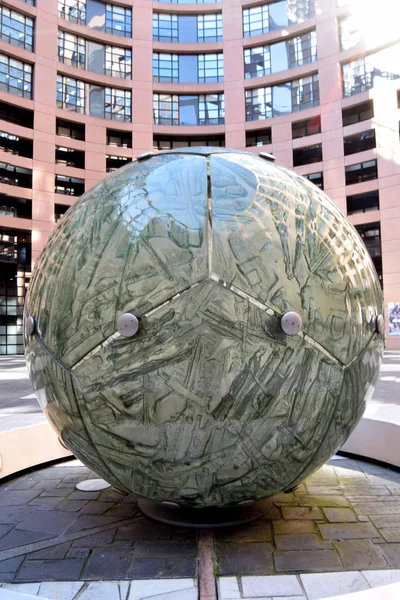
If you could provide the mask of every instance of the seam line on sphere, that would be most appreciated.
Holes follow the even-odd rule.
[[[247,300],[256,307],[272,316],[282,317],[282,315],[242,290],[220,278],[217,274],[212,273],[210,278],[222,287],[230,290],[240,297]],[[301,331],[295,334],[304,339],[308,343],[316,348],[328,357],[342,370],[347,366],[338,359],[310,336]]]
[[[212,195],[211,172],[211,167],[210,158],[209,156],[206,165],[207,191],[207,209],[206,232],[206,238],[208,261],[208,273],[209,277],[212,277],[212,252],[213,248],[212,223]]]
[[[44,352],[46,352],[57,365],[65,371],[69,373],[69,369],[58,359],[57,359],[44,343],[38,334],[34,334],[34,336],[36,340],[39,344]]]
[[[115,340],[124,337],[117,331],[116,331],[81,358],[80,358],[78,362],[71,366],[70,370],[72,372],[97,353],[102,349],[106,347],[110,344]],[[139,316],[139,319],[147,318],[166,306],[181,295],[186,293],[197,286],[209,280],[209,277],[206,277],[194,283],[175,294],[165,301],[159,305],[150,310],[149,312]]]

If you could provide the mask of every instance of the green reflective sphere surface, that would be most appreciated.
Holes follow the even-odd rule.
[[[117,488],[149,498],[195,507],[232,505],[292,488],[327,460],[341,446],[360,419],[378,374],[384,339],[377,329],[377,318],[382,312],[381,290],[373,264],[357,233],[327,196],[301,176],[270,161],[246,153],[198,148],[166,152],[123,167],[90,190],[69,210],[49,240],[36,265],[25,310],[35,321],[35,332],[25,338],[30,375],[42,407],[66,446],[94,471]],[[140,323],[136,334],[127,338],[118,332],[123,313],[132,313]],[[297,335],[286,335],[281,318],[292,311],[301,317]]]

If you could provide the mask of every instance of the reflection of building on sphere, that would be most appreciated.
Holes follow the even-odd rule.
[[[381,290],[372,262],[357,233],[321,191],[298,175],[270,161],[250,154],[207,149],[167,152],[127,165],[90,190],[69,210],[44,249],[35,270],[25,311],[35,319],[35,333],[25,340],[31,376],[41,404],[66,445],[92,469],[119,489],[131,490],[141,496],[193,506],[226,505],[263,497],[291,488],[328,459],[339,448],[359,420],[378,373],[382,351]]]

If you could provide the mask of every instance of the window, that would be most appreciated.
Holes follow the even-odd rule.
[[[106,24],[105,31],[109,33],[126,37],[132,37],[132,13],[131,9],[125,8],[119,6],[106,4]]]
[[[9,122],[14,123],[18,125],[32,129],[33,127],[33,111],[31,110],[22,108],[0,101],[0,119]]]
[[[250,37],[258,35],[282,28],[296,23],[300,23],[314,16],[314,0],[300,0],[293,2],[290,0],[282,0],[280,1],[271,3],[243,10],[243,27],[244,37]]]
[[[0,90],[8,92],[22,97],[32,99],[32,65],[14,59],[5,55],[0,54]]]
[[[317,145],[308,146],[303,148],[299,148],[293,149],[293,166],[299,166],[322,161],[322,144],[315,144]]]
[[[127,122],[131,122],[131,91],[106,87],[105,90],[105,118],[111,120],[117,120]]]
[[[344,140],[344,155],[348,155],[372,149],[376,147],[375,130],[371,128],[371,130],[345,137]]]
[[[128,148],[132,148],[132,132],[127,132],[110,129],[107,129],[107,145]]]
[[[34,6],[35,6],[35,0],[21,0],[24,2],[29,5]]]
[[[131,91],[112,88],[92,84],[88,84],[78,80],[59,75],[57,76],[57,106],[64,109],[101,118],[112,120],[131,121]],[[85,98],[87,99],[86,105]]]
[[[4,6],[0,5],[0,39],[11,44],[29,51],[33,51],[33,19],[17,12],[9,9]]]
[[[323,173],[322,172],[318,172],[318,173],[307,174],[302,176],[322,190],[324,189]]]
[[[153,81],[177,83],[210,83],[223,81],[223,54],[182,55],[159,53],[153,53]]]
[[[132,59],[131,50],[123,48],[111,46],[106,46],[105,65],[105,74],[114,77],[118,77],[127,79],[131,79],[132,63]]]
[[[86,64],[86,44],[84,39],[68,33],[59,29],[58,34],[58,60],[66,64],[76,67],[85,68]]]
[[[222,40],[222,13],[199,15],[177,15],[158,13],[153,13],[153,40],[158,41],[188,43],[195,43],[214,42]]]
[[[89,41],[63,31],[59,31],[58,36],[58,55],[59,61],[72,66],[86,69],[90,71],[115,77],[126,78],[131,78],[131,50],[119,47],[111,46],[105,46],[96,42]]]
[[[66,147],[60,146],[56,146],[55,151],[55,160],[56,164],[62,164],[66,166],[83,169],[85,168],[85,154],[83,151],[71,149]]]
[[[205,147],[209,146],[216,147],[225,147],[225,135],[219,135],[203,137],[171,136],[155,135],[153,139],[153,146],[154,150],[166,150],[187,147]]]
[[[178,54],[153,53],[153,81],[164,82],[178,83],[179,79],[179,75]]]
[[[318,74],[269,87],[252,89],[245,91],[246,110],[246,120],[251,121],[265,119],[302,110],[319,105],[319,89]]]
[[[202,43],[222,41],[222,16],[221,12],[216,14],[197,15],[197,39],[196,41]]]
[[[246,147],[257,146],[261,146],[272,143],[271,128],[266,129],[251,131],[246,131]]]
[[[60,204],[56,203],[54,206],[54,219],[56,223],[60,221],[60,220],[70,207],[69,205]]]
[[[82,25],[86,25],[86,0],[58,0],[58,10],[60,17],[78,24]]]
[[[198,56],[198,83],[207,83],[222,82],[224,79],[224,60],[222,52],[217,54],[207,54]]]
[[[245,77],[248,78],[261,77],[273,73],[282,71],[316,61],[317,55],[316,32],[315,31],[287,40],[273,44],[244,49]]]
[[[85,84],[81,81],[61,75],[57,75],[57,107],[79,113],[84,113],[85,102],[84,87]]]
[[[375,83],[375,79],[383,79],[394,80],[400,78],[400,66],[398,58],[400,51],[400,44],[397,44],[375,53],[342,65],[343,83],[343,93],[344,97],[348,97],[358,93],[366,91],[374,87]]]
[[[32,188],[32,170],[14,166],[7,163],[0,163],[0,183],[27,188]]]
[[[292,123],[292,138],[295,139],[308,136],[317,134],[321,132],[321,119],[319,115],[308,119]]]
[[[154,123],[162,125],[199,125],[224,124],[224,94],[192,95],[181,95],[153,94],[153,103]]]
[[[178,42],[178,16],[159,13],[153,13],[153,41]]]
[[[244,37],[254,36],[269,32],[269,16],[268,5],[263,5],[252,8],[243,10],[243,25]]]
[[[377,160],[372,160],[361,163],[345,167],[345,173],[346,185],[349,185],[361,182],[370,180],[377,179],[378,175],[377,168]]]
[[[0,193],[0,216],[6,216],[22,218],[31,219],[32,217],[32,205],[31,201],[26,199],[10,196],[8,194]]]
[[[116,35],[130,38],[132,35],[132,12],[130,8],[126,8],[111,4],[106,4],[97,0],[58,0],[58,11],[61,18],[102,31]]]
[[[84,179],[63,176],[59,175],[55,175],[55,192],[58,193],[67,195],[78,196],[82,195],[84,192]]]
[[[379,210],[379,190],[348,196],[346,200],[347,202],[347,214],[349,215],[368,212],[372,211]]]
[[[0,151],[8,152],[14,155],[17,155],[29,158],[32,158],[33,152],[33,140],[24,138],[4,132],[0,131]]]
[[[106,158],[106,171],[108,172],[112,172],[129,163],[132,162],[132,159],[125,157],[113,156],[107,155]]]
[[[78,123],[57,118],[56,123],[56,134],[63,137],[67,137],[83,141],[85,140],[85,125]]]
[[[366,120],[372,119],[374,117],[373,100],[368,100],[368,101],[346,109],[342,109],[342,116],[343,126],[345,126]]]
[[[365,245],[370,255],[375,267],[379,279],[382,285],[383,278],[382,267],[382,259],[381,240],[380,223],[378,222],[361,225],[357,225],[355,226]]]

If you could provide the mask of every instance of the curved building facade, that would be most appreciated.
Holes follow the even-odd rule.
[[[400,98],[400,34],[367,36],[345,0],[196,0],[108,0],[2,0],[0,7],[0,354],[22,353],[22,305],[32,266],[56,223],[81,194],[109,173],[146,150],[205,145],[224,146],[255,152],[269,152],[325,190],[361,233],[374,261],[384,289],[386,312],[391,311],[390,332],[387,325],[387,348],[400,349],[400,311],[400,146],[399,142]]]

